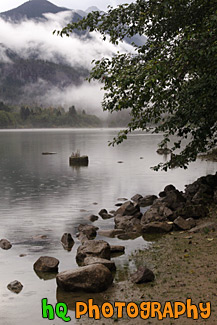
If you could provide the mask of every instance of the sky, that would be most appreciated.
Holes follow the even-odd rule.
[[[65,7],[71,9],[79,9],[86,10],[88,7],[93,6],[97,6],[99,9],[104,10],[106,9],[108,5],[110,5],[114,7],[120,4],[133,2],[133,0],[84,0],[80,1],[74,0],[51,0],[49,1],[56,5],[61,7]],[[15,8],[24,3],[28,1],[26,0],[0,0],[0,12],[2,12]]]

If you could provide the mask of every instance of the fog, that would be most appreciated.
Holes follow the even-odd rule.
[[[9,48],[23,58],[27,59],[32,58],[50,61],[58,64],[63,63],[73,67],[83,67],[91,70],[91,63],[93,59],[99,59],[103,57],[111,57],[117,50],[121,52],[132,51],[132,47],[128,44],[122,42],[118,47],[111,44],[108,40],[104,41],[99,33],[91,33],[91,38],[79,37],[74,34],[69,37],[61,37],[53,34],[53,30],[61,30],[70,20],[72,13],[71,11],[67,11],[56,14],[45,14],[46,20],[42,21],[24,21],[19,24],[5,21],[0,18],[0,42],[4,47]],[[55,87],[52,89],[43,80],[39,80],[37,84],[31,84],[26,87],[26,98],[28,94],[35,93],[42,87],[48,89],[46,95],[40,98],[41,104],[60,106],[59,105],[66,107],[72,104],[81,106],[85,109],[89,108],[95,112],[98,107],[98,112],[102,111],[100,104],[103,96],[100,85],[96,83],[87,83],[85,80],[81,87],[77,87],[73,86],[69,87],[63,91]],[[0,48],[0,58],[1,62],[10,62],[5,53],[4,48]]]

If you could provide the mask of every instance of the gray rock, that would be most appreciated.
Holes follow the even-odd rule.
[[[73,247],[74,243],[74,241],[70,233],[64,233],[61,239],[62,244],[65,249],[71,249]]]
[[[106,259],[95,257],[86,257],[84,260],[84,266],[95,264],[101,264],[105,266],[111,271],[115,271],[116,269],[116,267],[114,262]]]
[[[19,293],[20,293],[23,287],[23,285],[18,281],[16,280],[8,284],[7,288],[11,291],[18,294]]]
[[[11,248],[12,246],[12,244],[6,239],[1,239],[0,242],[0,247],[5,250],[7,250]]]
[[[95,264],[91,265],[80,267],[74,270],[72,270],[61,272],[57,275],[56,279],[58,287],[66,291],[72,291],[70,292],[81,291],[94,293],[103,292],[112,284],[113,280],[112,274],[108,268],[101,264]]]
[[[168,222],[151,222],[151,223],[143,225],[142,228],[142,232],[145,233],[166,233],[171,231],[173,227],[172,225],[167,223]]]
[[[111,254],[110,249],[110,245],[106,242],[102,240],[96,240],[92,241],[88,240],[90,241],[85,241],[83,244],[78,247],[77,251],[76,260],[79,265],[82,265],[86,257],[98,257],[110,260],[110,256]]]
[[[135,273],[131,275],[131,281],[134,283],[138,284],[143,283],[150,282],[154,281],[155,277],[154,273],[149,269],[145,267],[142,266],[138,268],[138,269]]]
[[[53,257],[43,256],[42,256],[34,263],[33,267],[36,272],[58,272],[58,270],[59,260]]]

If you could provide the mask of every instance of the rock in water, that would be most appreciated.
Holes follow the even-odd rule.
[[[61,239],[62,244],[65,249],[71,249],[73,247],[74,243],[74,241],[70,233],[64,233]]]
[[[6,239],[1,239],[0,242],[0,247],[5,250],[7,250],[11,248],[12,246],[12,244]]]
[[[154,281],[155,277],[153,272],[149,269],[145,267],[142,266],[138,268],[138,269],[135,273],[131,275],[131,281],[134,283],[138,284],[147,282],[151,282]]]
[[[43,256],[42,256],[34,263],[33,267],[36,272],[58,272],[58,270],[59,260],[53,257]]]
[[[11,291],[18,294],[22,290],[23,286],[19,281],[16,280],[8,284],[7,288]]]
[[[66,291],[73,291],[71,292],[79,291],[90,292],[95,293],[104,291],[113,283],[113,278],[111,273],[108,268],[101,264],[95,264],[91,265],[80,267],[74,270],[70,270],[59,273],[56,278],[57,284],[59,287]]]
[[[104,258],[110,260],[110,253],[111,255],[110,249],[110,245],[105,241],[101,240],[97,240],[91,241],[92,240],[88,240],[78,247],[77,251],[76,260],[79,265],[81,265],[86,257],[97,257]]]

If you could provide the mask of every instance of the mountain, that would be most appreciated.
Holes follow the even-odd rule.
[[[46,0],[31,0],[23,4],[14,9],[1,13],[0,16],[6,20],[19,21],[26,19],[33,19],[44,18],[43,14],[46,13],[53,13],[55,14],[59,12],[71,10],[63,7],[59,7],[50,2]]]

